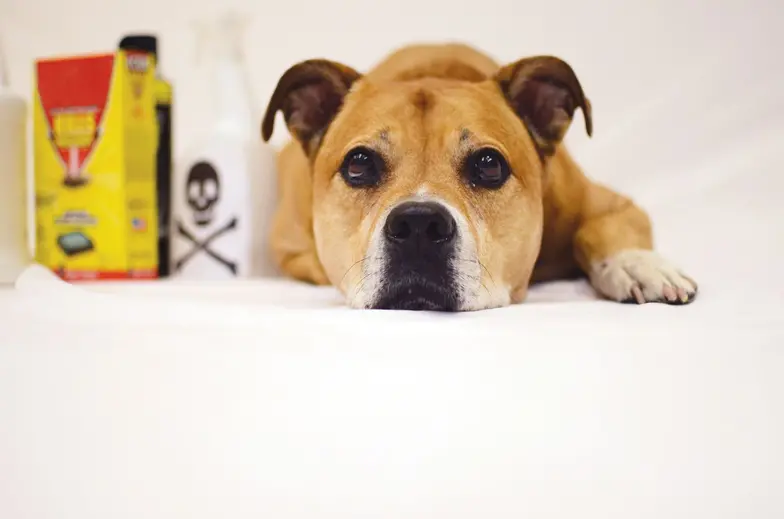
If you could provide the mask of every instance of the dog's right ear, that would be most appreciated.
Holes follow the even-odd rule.
[[[280,78],[268,105],[262,124],[262,136],[266,142],[272,136],[276,114],[279,110],[283,112],[285,122],[291,134],[301,145],[308,156],[312,156],[318,148],[325,131],[341,107],[345,96],[353,84],[362,75],[353,69],[339,63],[321,59],[315,59],[302,62],[291,67]]]

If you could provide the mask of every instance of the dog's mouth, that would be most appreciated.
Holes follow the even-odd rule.
[[[440,285],[417,276],[409,276],[404,279],[397,279],[386,282],[372,307],[374,309],[422,311],[449,312],[457,312],[459,304],[457,294],[453,287]]]

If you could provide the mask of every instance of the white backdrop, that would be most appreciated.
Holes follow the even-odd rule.
[[[587,139],[576,123],[566,140],[590,175],[629,192],[643,203],[657,201],[665,188],[669,197],[695,197],[740,170],[765,193],[782,188],[784,176],[772,172],[778,139],[784,129],[784,69],[781,65],[783,8],[777,0],[592,0],[529,1],[497,0],[470,1],[402,0],[394,2],[370,2],[359,0],[300,0],[296,1],[232,0],[66,0],[0,0],[0,31],[10,63],[13,87],[30,97],[32,61],[35,57],[111,50],[123,33],[139,30],[159,33],[162,65],[176,86],[175,149],[180,154],[209,112],[210,97],[196,60],[196,41],[191,22],[231,8],[248,15],[251,25],[245,36],[248,69],[261,113],[280,74],[295,61],[318,56],[339,60],[363,71],[396,46],[413,41],[461,40],[477,45],[503,62],[538,53],[556,54],[570,62],[577,72],[594,107],[595,137]],[[273,142],[279,144],[286,138],[285,129],[276,131]],[[722,173],[712,173],[721,163]]]
[[[58,283],[44,270],[29,270],[14,290],[0,290],[0,517],[11,519],[268,518],[272,519],[423,518],[779,519],[784,516],[784,275],[780,264],[784,246],[784,59],[781,0],[612,0],[437,2],[433,0],[366,1],[0,0],[0,21],[15,88],[28,94],[34,57],[112,49],[122,33],[148,29],[160,34],[163,66],[176,87],[176,149],[181,152],[206,115],[209,99],[195,63],[191,20],[235,6],[253,18],[246,39],[248,65],[261,111],[281,72],[298,60],[324,55],[364,70],[395,46],[412,41],[465,40],[506,61],[537,53],[559,54],[574,66],[594,106],[595,137],[588,140],[575,123],[567,141],[590,175],[632,195],[652,214],[659,248],[700,282],[701,296],[689,307],[631,306],[590,300],[587,286],[567,284],[533,291],[531,304],[458,316],[360,312],[343,309],[333,291],[272,280],[222,284],[76,287]]]
[[[107,50],[115,46],[121,34],[135,30],[154,31],[161,36],[162,67],[177,87],[177,149],[181,150],[201,120],[209,100],[195,62],[195,38],[190,22],[231,8],[248,15],[251,25],[246,37],[248,65],[261,111],[279,76],[291,63],[318,55],[340,60],[359,69],[367,68],[395,46],[414,41],[460,40],[475,44],[504,62],[535,53],[553,53],[568,60],[575,68],[595,106],[596,138],[584,149],[581,139],[572,139],[582,160],[598,175],[616,175],[642,166],[634,157],[641,153],[652,156],[643,173],[651,175],[686,167],[684,149],[696,157],[702,148],[732,137],[734,127],[742,127],[747,138],[753,132],[768,131],[782,105],[781,89],[784,73],[780,66],[782,6],[774,0],[662,0],[651,2],[621,0],[524,2],[498,0],[445,2],[414,0],[371,4],[362,0],[290,1],[137,0],[133,2],[111,0],[1,0],[0,25],[9,57],[13,86],[29,96],[31,85],[31,62],[36,57]],[[647,137],[673,130],[672,145],[653,150],[643,146]]]

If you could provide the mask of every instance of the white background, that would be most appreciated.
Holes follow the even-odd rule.
[[[176,148],[180,153],[204,121],[211,101],[194,59],[195,43],[190,22],[235,5],[253,22],[245,38],[248,69],[261,111],[281,72],[298,60],[322,55],[364,70],[396,46],[411,41],[463,40],[479,46],[503,62],[538,53],[556,54],[573,64],[594,107],[595,138],[585,138],[578,119],[567,140],[588,174],[632,195],[652,214],[659,249],[700,282],[700,298],[687,308],[625,306],[590,300],[585,284],[558,285],[535,293],[530,305],[459,316],[359,313],[344,309],[333,292],[273,281],[194,286],[178,285],[74,287],[58,284],[40,270],[28,272],[14,291],[0,291],[0,517],[12,519],[203,518],[576,518],[778,519],[784,516],[784,269],[784,203],[784,87],[782,3],[774,1],[458,1],[341,2],[335,1],[232,2],[0,0],[0,24],[15,88],[29,95],[34,57],[110,50],[125,32],[149,29],[160,34],[163,66],[176,88]]]
[[[122,35],[134,31],[153,31],[160,36],[162,68],[176,85],[175,148],[180,154],[204,122],[212,99],[196,60],[197,48],[192,22],[232,9],[248,16],[250,25],[244,37],[248,70],[261,114],[280,74],[298,60],[322,56],[365,70],[398,45],[419,41],[457,40],[475,44],[503,63],[537,53],[556,54],[574,66],[594,107],[595,138],[587,140],[576,122],[568,138],[573,151],[593,177],[611,182],[636,195],[651,197],[650,184],[665,185],[675,194],[685,192],[696,170],[712,166],[707,161],[730,161],[739,148],[757,155],[771,152],[762,140],[782,131],[784,107],[784,68],[781,64],[783,8],[776,0],[598,0],[524,1],[500,0],[466,1],[404,0],[389,2],[301,0],[297,1],[113,0],[0,0],[0,25],[15,89],[31,96],[32,61],[37,57],[112,50]],[[280,124],[273,141],[278,144],[287,137]]]

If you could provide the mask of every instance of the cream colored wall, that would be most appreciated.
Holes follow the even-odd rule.
[[[356,0],[267,2],[184,0],[140,0],[121,2],[114,0],[0,0],[0,34],[4,40],[12,77],[12,86],[29,96],[31,88],[31,62],[35,57],[110,50],[124,33],[137,30],[154,31],[160,35],[163,68],[176,85],[175,148],[179,155],[205,119],[209,96],[195,59],[195,35],[190,22],[232,8],[247,14],[252,24],[246,36],[247,61],[259,111],[263,109],[279,75],[295,61],[317,56],[339,60],[364,70],[395,46],[414,41],[464,40],[483,48],[504,62],[535,53],[557,54],[574,66],[594,107],[595,138],[588,140],[576,124],[567,139],[589,174],[643,198],[661,196],[661,189],[684,193],[718,180],[710,177],[713,162],[737,161],[740,169],[749,155],[753,164],[768,164],[779,148],[770,138],[784,131],[784,69],[780,53],[784,48],[782,3],[775,0],[663,0],[659,1],[609,0],[522,1],[502,0],[466,1],[401,0],[382,3]],[[276,132],[274,143],[285,140],[285,131]]]

